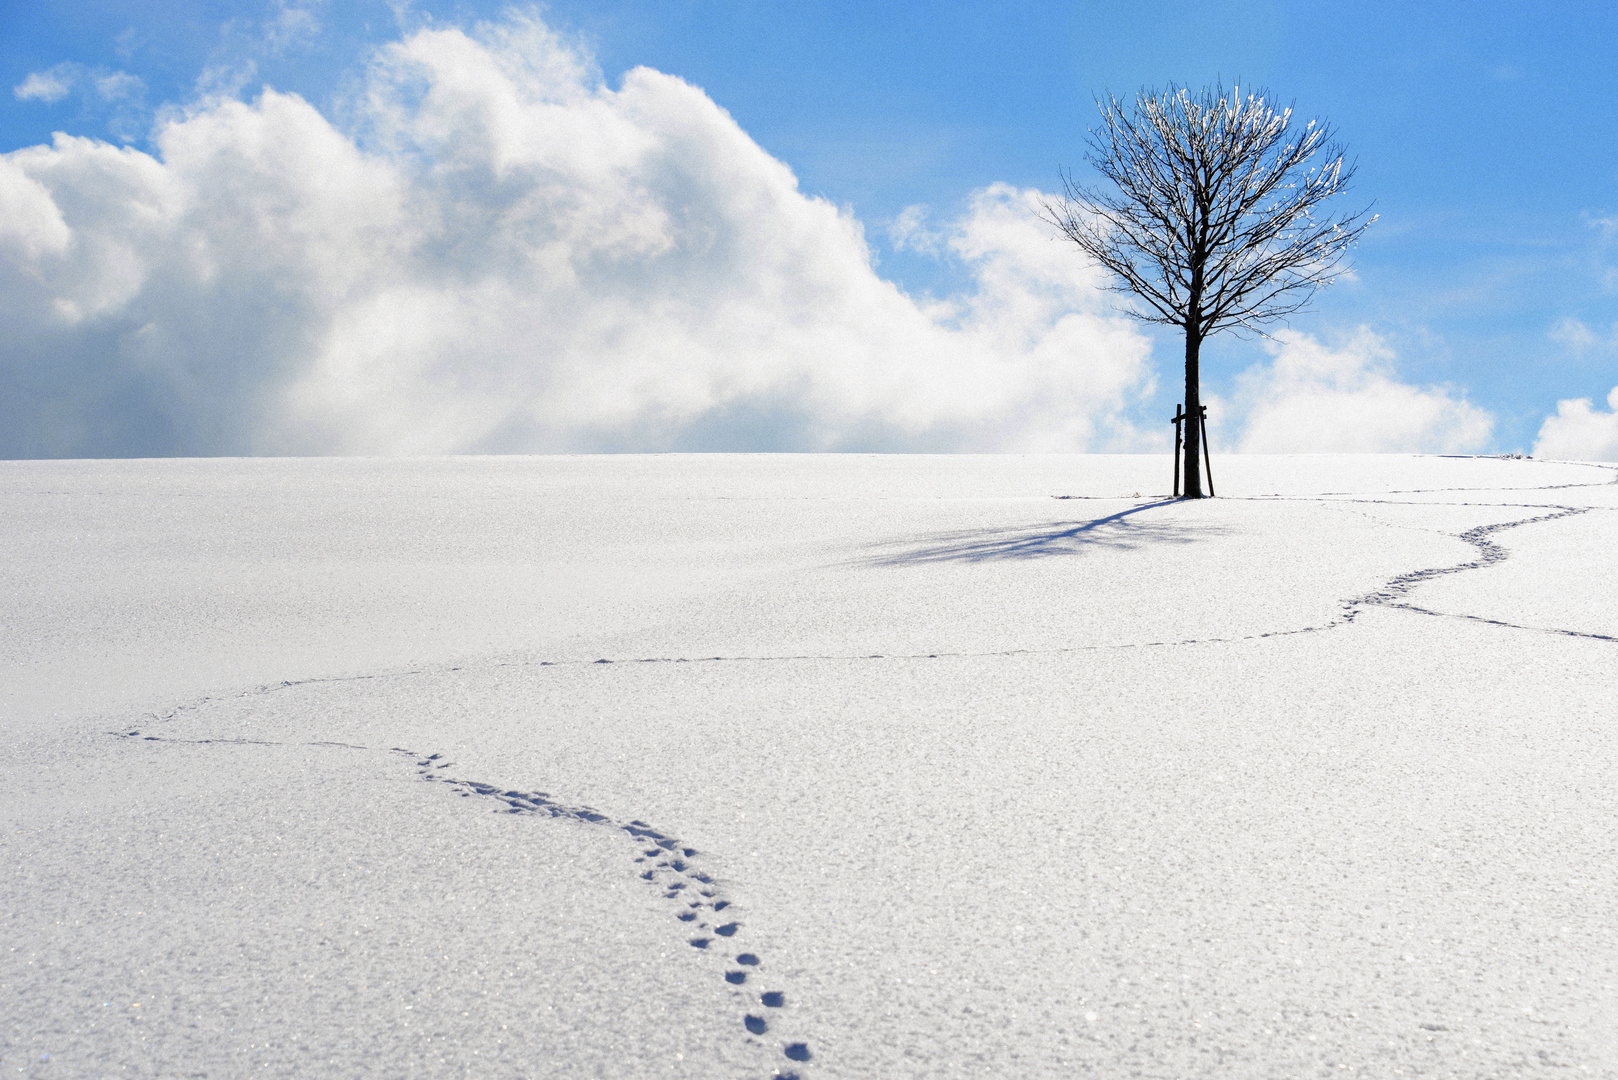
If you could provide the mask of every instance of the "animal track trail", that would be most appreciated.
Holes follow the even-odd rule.
[[[674,901],[674,918],[683,924],[689,946],[716,955],[727,954],[744,928],[718,881],[699,866],[700,851],[638,819],[623,824],[590,807],[563,805],[546,792],[511,790],[442,774],[453,765],[440,754],[423,756],[402,747],[390,747],[389,752],[410,758],[419,778],[458,790],[462,798],[482,798],[505,804],[495,812],[566,819],[622,831],[635,844],[634,864],[646,866],[638,877],[662,891],[664,901]],[[769,1034],[777,1027],[776,1011],[787,1008],[787,993],[778,989],[759,990],[752,978],[760,974],[763,963],[758,955],[747,950],[724,964],[723,980],[734,989],[730,992],[747,1003],[742,1023],[747,1042],[768,1050],[770,1045],[755,1037]],[[117,739],[176,744],[283,747],[304,746],[375,752],[371,747],[336,741],[291,742],[241,738],[184,738],[147,734],[138,726],[106,732]],[[796,1063],[808,1063],[813,1056],[806,1042],[777,1040],[775,1044],[785,1058]],[[771,1072],[771,1080],[804,1080],[802,1074],[789,1067]],[[147,717],[157,722],[173,719],[173,714]]]
[[[1426,568],[1401,574],[1390,579],[1378,590],[1349,601],[1346,616],[1350,621],[1362,606],[1401,606],[1398,601],[1422,584],[1448,575],[1482,569],[1510,559],[1510,551],[1490,539],[1495,533],[1528,525],[1557,520],[1588,513],[1587,507],[1543,507],[1557,512],[1522,519],[1479,526],[1451,535],[1477,549],[1478,556],[1470,561],[1443,567]]]
[[[1423,505],[1502,507],[1547,511],[1536,516],[1477,526],[1458,533],[1443,533],[1476,548],[1477,558],[1450,566],[1426,568],[1397,575],[1372,592],[1343,601],[1338,615],[1327,623],[1298,630],[1253,635],[1260,638],[1335,629],[1352,623],[1361,612],[1370,607],[1383,607],[1436,617],[1457,619],[1501,627],[1600,641],[1618,641],[1618,636],[1553,627],[1528,626],[1466,613],[1443,612],[1408,603],[1403,599],[1422,584],[1452,574],[1483,569],[1510,559],[1510,551],[1492,539],[1494,534],[1519,527],[1563,519],[1604,510],[1608,512],[1618,508],[1529,502],[1511,503],[1417,503],[1409,500],[1365,497],[1346,492],[1304,496],[1237,496],[1244,501],[1297,501],[1344,507],[1354,504],[1403,507]],[[1411,489],[1383,494],[1434,494],[1458,491],[1556,491],[1569,489],[1618,486],[1618,466],[1590,463],[1579,463],[1611,473],[1611,479],[1600,482],[1559,484],[1501,489],[1481,488]]]
[[[715,955],[728,955],[744,928],[719,882],[700,866],[702,852],[638,819],[621,823],[591,807],[565,805],[546,792],[511,790],[442,774],[453,765],[440,754],[422,755],[398,746],[390,751],[410,758],[420,779],[456,789],[461,797],[486,799],[503,804],[494,812],[570,820],[621,831],[634,843],[633,864],[642,868],[638,877],[661,893],[683,930],[689,947]],[[787,1007],[786,993],[779,989],[759,989],[756,979],[764,965],[758,954],[743,950],[724,964],[723,979],[747,1005],[742,1024],[748,1042],[769,1049],[759,1038],[775,1031],[779,1012]],[[805,1041],[779,1041],[775,1044],[783,1056],[793,1063],[808,1063],[813,1055]],[[773,1072],[772,1080],[804,1080],[799,1072],[790,1067]]]
[[[1437,617],[1452,618],[1521,630],[1529,630],[1591,640],[1616,641],[1618,636],[1554,627],[1527,626],[1465,613],[1441,612],[1406,602],[1405,598],[1420,585],[1448,575],[1482,569],[1504,562],[1511,557],[1510,551],[1492,539],[1495,533],[1524,526],[1568,518],[1591,512],[1593,508],[1550,505],[1532,507],[1555,512],[1511,521],[1482,525],[1451,535],[1475,548],[1478,556],[1468,562],[1413,571],[1392,578],[1374,592],[1346,601],[1336,623],[1340,625],[1353,622],[1358,614],[1369,607],[1384,607]]]

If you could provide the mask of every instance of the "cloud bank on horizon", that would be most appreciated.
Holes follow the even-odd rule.
[[[1238,419],[1239,438],[1234,448],[1243,453],[1286,453],[1306,449],[1318,452],[1369,453],[1402,446],[1438,453],[1467,453],[1487,443],[1494,429],[1494,417],[1445,388],[1420,388],[1396,380],[1393,367],[1394,355],[1380,338],[1365,330],[1333,349],[1304,335],[1282,330],[1271,343],[1272,362],[1249,369],[1237,378],[1233,395],[1209,408]]]
[[[970,291],[940,300],[912,297],[879,276],[861,224],[847,211],[801,192],[790,169],[764,151],[701,90],[673,76],[638,67],[610,89],[587,57],[531,15],[470,29],[430,24],[379,50],[358,82],[342,129],[299,97],[266,89],[250,103],[219,94],[167,111],[153,137],[156,156],[73,135],[0,156],[0,304],[12,329],[0,346],[0,456],[487,453],[643,450],[1142,450],[1164,445],[1167,425],[1135,426],[1130,413],[1157,388],[1150,339],[1117,312],[1102,275],[1053,238],[1035,214],[1040,193],[996,184],[974,194],[965,217],[930,232],[919,209],[896,224],[895,242],[963,261],[974,277]],[[1399,383],[1387,350],[1368,334],[1333,350],[1301,335],[1279,335],[1271,362],[1245,374],[1224,412],[1242,426],[1224,445],[1248,451],[1466,451],[1487,445],[1493,418],[1452,390]],[[83,91],[135,94],[137,86],[61,64],[13,91],[45,102]],[[1541,443],[1618,451],[1588,409],[1548,419]]]
[[[1590,399],[1559,400],[1557,413],[1543,421],[1533,456],[1569,460],[1618,461],[1618,386],[1607,397],[1608,410],[1604,412],[1594,407]]]

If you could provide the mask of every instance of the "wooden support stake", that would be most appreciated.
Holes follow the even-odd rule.
[[[1173,497],[1178,498],[1180,494],[1180,469],[1182,438],[1182,430],[1181,423],[1186,418],[1180,404],[1176,404],[1176,413],[1172,420],[1176,429],[1174,459],[1173,484]]]
[[[1211,472],[1211,460],[1206,429],[1206,406],[1199,406],[1200,415],[1199,421],[1204,459],[1208,481],[1208,491],[1209,497],[1214,497],[1215,493]]]

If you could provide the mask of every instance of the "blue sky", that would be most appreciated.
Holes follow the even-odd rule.
[[[1367,327],[1384,342],[1403,381],[1450,387],[1496,417],[1489,450],[1525,450],[1560,398],[1604,398],[1617,382],[1618,194],[1618,10],[1608,4],[1212,3],[1063,3],[903,5],[566,0],[537,9],[546,24],[596,59],[610,87],[630,68],[643,64],[699,86],[767,152],[794,169],[804,192],[825,197],[862,221],[883,275],[915,295],[948,296],[968,283],[969,266],[889,244],[886,226],[907,207],[924,203],[939,221],[965,212],[972,194],[995,182],[1053,190],[1060,167],[1083,171],[1083,139],[1096,95],[1177,81],[1196,86],[1220,77],[1262,87],[1335,125],[1360,166],[1352,199],[1374,204],[1380,218],[1356,254],[1357,278],[1325,292],[1292,327],[1329,343]],[[46,142],[56,130],[154,150],[149,137],[161,109],[194,100],[200,84],[251,99],[263,84],[300,95],[340,124],[370,50],[424,25],[467,25],[501,16],[501,5],[416,3],[400,14],[384,3],[308,4],[86,0],[60,5],[7,4],[0,16],[0,78],[11,88],[67,62],[78,76],[69,93],[0,96],[0,152]],[[1206,379],[1215,392],[1235,393],[1236,375],[1267,356],[1262,343],[1223,338],[1206,350]],[[1145,408],[1155,413],[1174,400],[1175,342],[1159,334],[1155,357],[1163,382]]]

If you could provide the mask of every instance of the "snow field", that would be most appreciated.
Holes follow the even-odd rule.
[[[1158,459],[723,457],[392,462],[8,463],[1,474],[14,560],[7,712],[16,748],[4,775],[10,953],[0,956],[0,991],[23,1005],[0,1032],[0,1063],[21,1075],[736,1076],[1105,1076],[1500,1075],[1551,1064],[1618,1076],[1614,814],[1613,651],[1611,636],[1611,487],[1609,470],[1572,464],[1464,459],[1230,459],[1216,463],[1221,500],[1166,505]],[[1362,602],[1405,574],[1477,561],[1467,530],[1555,513],[1549,505],[1589,511],[1486,535],[1507,557],[1465,572],[1419,578],[1394,600],[1450,616]]]

